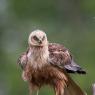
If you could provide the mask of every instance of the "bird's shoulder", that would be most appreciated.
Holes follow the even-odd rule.
[[[48,48],[49,48],[49,52],[53,52],[52,53],[56,51],[60,52],[64,52],[68,50],[63,44],[53,43],[49,43]]]
[[[75,63],[71,54],[67,48],[65,47],[63,47],[65,46],[60,44],[54,43],[49,43],[48,47],[49,51],[49,63],[52,65],[62,69],[67,69],[65,70],[69,73],[75,73],[76,72],[80,74],[85,74],[86,73],[85,70],[83,70],[80,66]]]
[[[49,55],[50,61],[51,59],[53,63],[56,64],[64,65],[65,64],[70,63],[70,62],[72,58],[70,53],[68,49],[63,45],[55,43],[49,43],[48,47],[49,51]]]
[[[20,55],[17,61],[17,65],[18,63],[19,65],[22,69],[24,69],[27,63],[28,59],[27,55],[30,49],[28,46],[27,50]]]

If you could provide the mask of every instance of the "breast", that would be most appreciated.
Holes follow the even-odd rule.
[[[28,64],[31,65],[32,68],[36,69],[41,68],[49,63],[47,61],[48,57],[43,57],[43,55],[38,56],[34,56],[32,55],[28,57]]]
[[[35,69],[29,66],[27,69],[27,73],[26,71],[29,81],[30,82],[34,84],[39,87],[40,87],[46,84],[52,85],[55,84],[56,81],[59,80],[66,80],[67,79],[65,75],[62,73],[64,72],[62,72],[56,68],[49,65],[46,65],[40,69],[36,68],[38,69]]]

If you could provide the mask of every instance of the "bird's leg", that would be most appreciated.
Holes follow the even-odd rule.
[[[33,85],[30,81],[29,86],[29,95],[38,95],[39,93],[39,88],[35,85]]]
[[[37,94],[35,95],[39,95],[39,90],[37,90]]]
[[[55,91],[55,95],[64,95],[64,88],[56,88]]]
[[[64,95],[64,88],[56,88],[55,95]]]
[[[29,95],[32,95],[32,90],[33,90],[31,86],[29,86]]]
[[[33,95],[35,90],[35,86],[30,82],[29,83],[29,95]]]
[[[29,90],[29,95],[33,95],[31,94],[35,95],[39,95],[39,90],[38,90],[34,93],[33,94],[34,90],[32,89]]]
[[[59,81],[57,82],[56,83],[56,84],[54,88],[55,92],[55,95],[64,95],[64,85],[60,83],[63,83]]]
[[[29,95],[32,95],[32,91],[29,91]]]

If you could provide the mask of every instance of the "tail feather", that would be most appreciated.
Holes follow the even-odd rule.
[[[83,91],[81,89],[69,76],[69,80],[67,81],[69,81],[68,85],[65,89],[64,91],[64,95],[85,95],[87,94]]]

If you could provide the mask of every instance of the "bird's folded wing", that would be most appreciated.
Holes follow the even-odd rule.
[[[53,65],[55,65],[61,68],[66,69],[67,72],[69,73],[73,73],[77,72],[78,73],[85,74],[86,72],[78,65],[74,62],[72,57],[68,50],[69,49],[67,49],[62,45],[54,43],[50,43],[48,47],[49,47],[49,62]]]
[[[24,71],[25,66],[26,66],[28,59],[27,55],[29,51],[29,47],[26,51],[27,52],[22,53],[18,59],[17,62]]]

